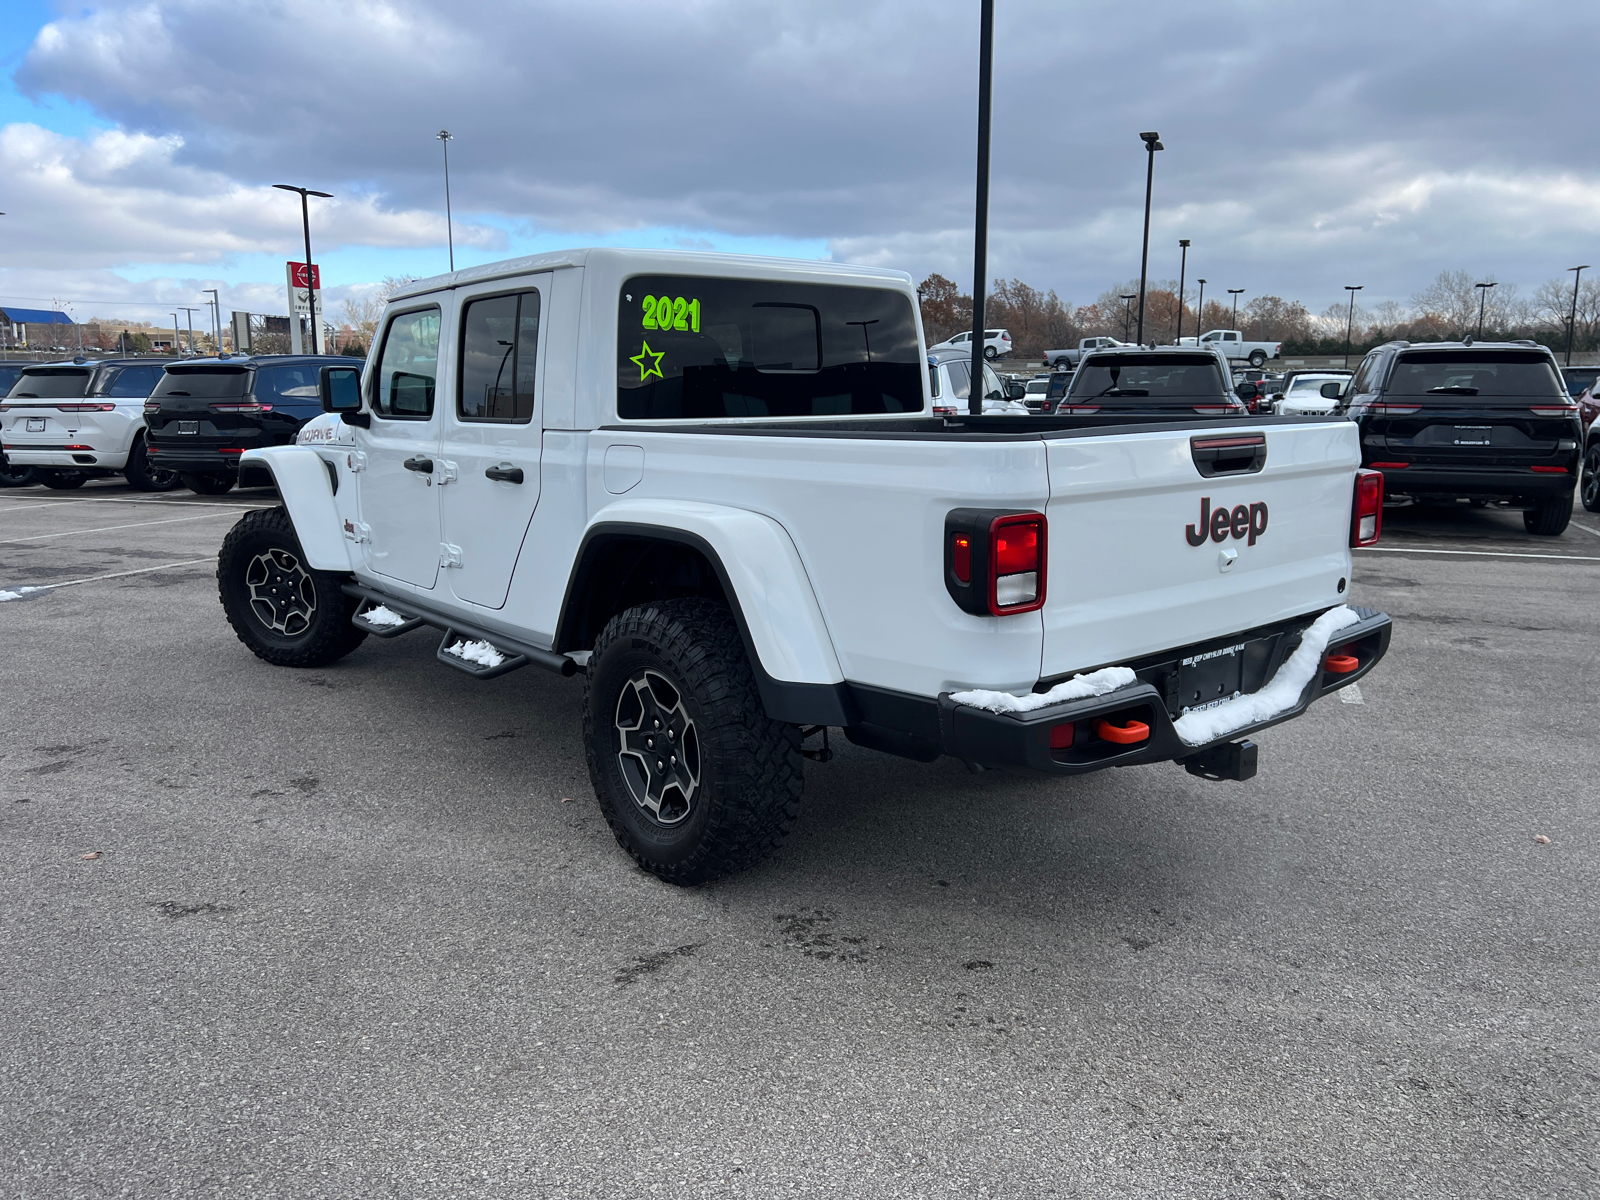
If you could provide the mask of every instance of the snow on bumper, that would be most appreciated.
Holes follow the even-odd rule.
[[[1209,746],[1293,718],[1321,696],[1343,687],[1367,674],[1387,651],[1392,622],[1385,613],[1339,605],[1305,626],[1293,621],[1271,632],[1300,638],[1296,650],[1286,655],[1268,683],[1255,692],[1172,717],[1165,677],[1178,661],[1139,665],[1138,672],[1125,667],[1107,668],[1068,680],[1045,693],[1022,696],[982,691],[947,693],[939,698],[943,752],[977,763],[1057,774],[1079,774],[1112,766],[1191,758]],[[1136,743],[1100,737],[1100,722],[1109,722],[1120,731],[1141,723],[1149,733]],[[1323,665],[1331,649],[1358,661],[1354,669],[1336,674]]]

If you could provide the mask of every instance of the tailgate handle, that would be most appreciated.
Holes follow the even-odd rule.
[[[1215,436],[1196,437],[1191,439],[1191,452],[1193,460],[1201,476],[1206,478],[1254,473],[1263,470],[1267,457],[1267,446],[1264,432]]]

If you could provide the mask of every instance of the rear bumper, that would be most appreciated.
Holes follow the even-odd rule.
[[[1430,464],[1413,464],[1400,469],[1368,468],[1382,470],[1385,480],[1385,495],[1480,496],[1545,498],[1572,491],[1577,481],[1577,462],[1575,458],[1568,471],[1556,472],[1536,472],[1526,467],[1446,467]]]
[[[1078,775],[1116,766],[1195,759],[1208,750],[1301,715],[1314,701],[1364,677],[1387,653],[1392,624],[1387,614],[1357,607],[1361,620],[1334,635],[1327,650],[1357,658],[1358,667],[1342,675],[1323,670],[1311,679],[1292,708],[1264,721],[1242,727],[1210,742],[1191,746],[1179,737],[1161,683],[1167,665],[1136,666],[1138,682],[1102,696],[1066,702],[1024,713],[997,713],[952,701],[948,693],[939,696],[932,722],[920,720],[910,696],[894,707],[879,700],[867,716],[898,714],[892,725],[866,724],[846,728],[847,737],[858,744],[927,761],[946,753],[974,764],[1053,775]],[[1101,719],[1125,726],[1133,720],[1144,723],[1150,736],[1135,744],[1120,744],[1097,737],[1093,724]],[[1076,729],[1070,748],[1051,749],[1051,731],[1070,723]]]
[[[9,464],[16,466],[34,466],[71,469],[93,467],[120,470],[126,466],[127,452],[115,453],[101,452],[88,443],[72,443],[86,447],[81,450],[67,450],[54,447],[31,447],[26,444],[5,443],[3,452]]]

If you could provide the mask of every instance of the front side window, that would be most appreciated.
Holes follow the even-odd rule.
[[[540,304],[537,290],[471,301],[464,310],[458,412],[463,421],[529,422],[533,416]]]
[[[440,311],[436,306],[396,315],[387,327],[379,363],[373,409],[379,416],[396,420],[427,420],[433,413],[438,367]]]
[[[1443,353],[1402,353],[1392,369],[1386,390],[1389,395],[1420,397],[1444,403],[1492,402],[1497,398],[1513,397],[1564,398],[1566,394],[1552,363],[1542,355],[1516,351],[1462,350]]]
[[[89,369],[69,368],[28,369],[21,375],[11,393],[16,398],[62,399],[82,397],[87,394],[91,373]]]
[[[1375,353],[1366,357],[1359,366],[1352,380],[1349,391],[1351,395],[1363,394],[1371,390],[1370,385],[1380,356]]]
[[[924,403],[923,370],[912,304],[903,293],[884,289],[813,283],[679,276],[637,276],[625,282],[619,295],[618,412],[622,419],[714,419],[736,417],[799,417],[922,412]]]

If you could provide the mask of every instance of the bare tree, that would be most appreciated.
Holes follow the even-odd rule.
[[[941,342],[964,329],[970,329],[972,316],[972,299],[970,295],[962,294],[955,283],[935,272],[919,285],[918,292],[925,337],[929,345]]]
[[[1290,341],[1305,338],[1311,330],[1311,315],[1302,303],[1269,295],[1255,298],[1246,305],[1241,323],[1245,340]]]
[[[1007,281],[996,279],[994,283],[991,300],[986,303],[986,319],[992,328],[1005,328],[1012,334],[1014,350],[1023,357],[1039,357],[1045,350],[1062,347],[1079,338],[1073,316],[1063,304],[1055,291],[1041,292],[1018,279]]]
[[[393,294],[411,280],[406,277],[387,276],[363,296],[348,298],[343,303],[344,320],[352,329],[359,340],[369,347],[375,335],[385,307]]]

